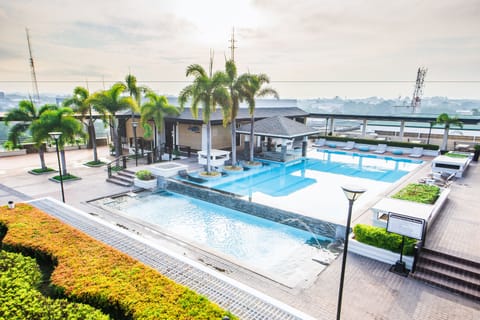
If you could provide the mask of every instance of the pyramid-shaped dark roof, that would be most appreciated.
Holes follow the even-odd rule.
[[[282,138],[291,139],[297,137],[312,135],[320,133],[320,131],[313,128],[307,126],[302,123],[280,116],[275,116],[254,122],[254,134],[258,136],[264,136]],[[236,131],[237,133],[246,134],[250,134],[251,123],[239,127]]]

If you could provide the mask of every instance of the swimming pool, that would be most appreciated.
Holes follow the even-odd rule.
[[[306,159],[286,163],[266,162],[262,168],[248,170],[243,173],[231,175],[203,183],[202,185],[215,189],[236,194],[255,202],[338,224],[345,224],[346,218],[345,214],[348,204],[341,189],[342,185],[352,184],[364,187],[368,190],[356,203],[356,209],[360,207],[383,192],[389,187],[423,164],[422,160],[401,158],[341,151],[319,150],[310,150]]]
[[[133,197],[127,195],[113,199],[108,198],[99,200],[94,203],[121,213],[136,220],[146,221],[178,239],[188,242],[204,250],[212,250],[216,255],[224,256],[238,264],[289,286],[294,286],[298,283],[310,280],[326,266],[312,260],[312,258],[325,262],[332,261],[337,255],[326,247],[334,240],[292,227],[199,200],[170,192],[161,192]]]

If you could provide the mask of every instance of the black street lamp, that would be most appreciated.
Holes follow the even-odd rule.
[[[62,199],[63,203],[65,203],[64,188],[63,184],[63,180],[61,164],[60,160],[58,144],[58,140],[60,137],[62,133],[63,132],[49,132],[49,135],[55,140],[57,157],[59,172],[61,188]]]
[[[138,165],[138,156],[137,139],[136,131],[138,124],[138,122],[132,121],[133,132],[134,136],[134,140],[135,156],[135,161],[137,167]]]
[[[342,186],[342,190],[343,190],[349,202],[349,206],[347,222],[345,231],[345,235],[343,255],[341,274],[339,289],[337,309],[337,315],[336,319],[340,320],[342,302],[343,290],[344,278],[348,248],[348,244],[350,229],[351,219],[353,204],[366,190],[362,188],[354,186]]]

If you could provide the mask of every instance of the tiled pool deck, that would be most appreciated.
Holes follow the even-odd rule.
[[[390,266],[349,253],[346,270],[342,314],[342,319],[480,319],[480,304],[473,301],[427,285],[413,279],[401,277],[388,271]],[[473,260],[480,261],[480,237],[478,231],[480,227],[480,215],[477,208],[480,204],[480,171],[478,163],[472,163],[464,178],[456,181],[451,187],[449,199],[428,235],[427,246],[434,249],[461,256]],[[227,276],[242,284],[243,289],[250,287],[309,315],[316,319],[334,319],[336,312],[337,296],[341,263],[341,259],[337,259],[311,283],[301,288],[286,288],[256,275],[237,269],[233,266],[225,265]],[[58,184],[48,181],[45,176],[32,176],[25,171],[38,167],[39,160],[38,155],[27,155],[22,157],[0,158],[0,204],[5,204],[10,200],[18,202],[46,197],[61,199],[60,188]],[[81,180],[65,184],[65,196],[67,204],[75,208],[88,213],[94,210],[86,201],[102,196],[128,191],[128,189],[105,182],[106,174],[105,168],[88,168],[81,165],[85,160],[91,160],[91,150],[74,150],[66,153],[70,172],[83,178]],[[281,315],[263,314],[258,313],[253,317],[245,315],[245,319],[284,319]],[[47,164],[51,167],[56,167],[56,155],[51,153],[46,155]],[[411,179],[416,180],[429,172],[429,167],[417,171]],[[353,222],[370,222],[371,214],[367,212]],[[211,283],[198,283],[198,288],[209,290]],[[250,309],[255,310],[254,300],[242,300],[242,304],[251,304]],[[186,164],[196,167],[195,161],[185,160]],[[100,150],[100,155],[108,155],[106,148]],[[119,246],[126,246],[122,241]],[[226,275],[221,273],[220,278]]]

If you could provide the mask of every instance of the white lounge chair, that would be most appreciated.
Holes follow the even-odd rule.
[[[410,157],[419,158],[423,156],[423,147],[415,147],[412,149],[412,153],[408,155]]]
[[[382,154],[386,152],[387,146],[386,144],[378,144],[376,150],[372,152],[379,154]]]
[[[344,147],[341,149],[346,150],[352,150],[354,148],[355,144],[355,142],[353,141],[348,141]]]
[[[311,145],[314,147],[321,147],[325,146],[326,140],[327,139],[321,138],[319,139],[318,139]]]

